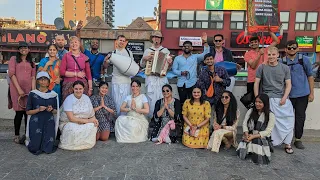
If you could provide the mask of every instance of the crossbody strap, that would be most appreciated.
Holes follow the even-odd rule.
[[[71,55],[73,59],[77,65],[80,71],[84,71],[83,70],[80,66],[74,55]],[[87,77],[83,77],[87,80],[88,81]]]

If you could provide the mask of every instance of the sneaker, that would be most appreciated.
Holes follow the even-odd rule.
[[[297,149],[305,149],[304,144],[303,146],[302,141],[295,141],[294,144]]]

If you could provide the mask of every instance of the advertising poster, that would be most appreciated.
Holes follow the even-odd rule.
[[[247,0],[247,4],[248,30],[249,32],[266,31],[267,31],[269,26],[270,26],[270,28],[273,32],[278,31],[278,28],[280,24],[279,2],[281,0]]]
[[[298,43],[298,47],[301,48],[313,48],[313,45],[314,37],[310,36],[298,36],[297,35],[296,40]]]
[[[320,52],[320,36],[317,36],[317,41],[316,48],[316,52]]]
[[[248,0],[206,0],[205,7],[206,10],[246,10],[247,6],[246,1]]]

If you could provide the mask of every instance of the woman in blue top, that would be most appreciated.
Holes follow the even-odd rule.
[[[61,95],[60,76],[59,70],[60,66],[60,60],[57,58],[58,48],[55,44],[50,44],[48,47],[48,51],[49,57],[42,58],[38,66],[38,72],[43,71],[47,72],[49,74],[50,78],[50,83],[48,89],[51,90],[55,91],[58,94],[60,102],[61,102]]]

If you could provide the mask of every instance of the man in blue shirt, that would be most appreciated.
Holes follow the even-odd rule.
[[[288,65],[290,69],[292,88],[290,92],[289,97],[292,103],[295,113],[295,130],[294,128],[295,136],[295,140],[294,145],[299,149],[305,149],[301,141],[301,138],[303,134],[303,130],[306,117],[306,111],[308,103],[314,101],[314,79],[312,69],[312,65],[308,57],[297,54],[299,50],[297,41],[293,40],[288,41],[285,50],[287,56],[281,59],[282,63]]]
[[[192,42],[186,40],[183,44],[182,51],[183,49],[183,54],[176,57],[173,63],[172,69],[174,74],[178,75],[178,80],[177,84],[180,101],[183,104],[185,100],[191,98],[193,85],[194,86],[196,84],[197,80],[197,64],[204,60],[204,55],[210,52],[210,48],[208,44],[207,43],[207,37],[206,33],[203,33],[202,38],[204,45],[204,50],[202,54],[192,54],[193,47],[192,46]]]

